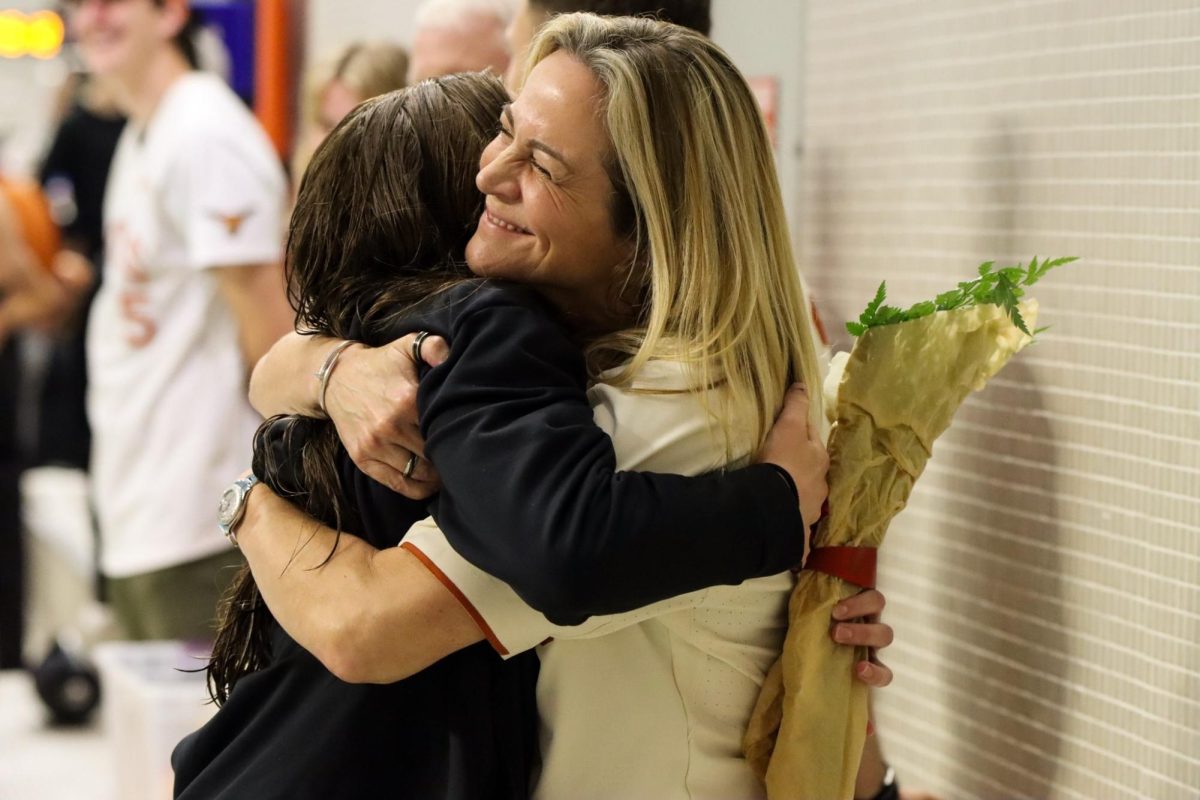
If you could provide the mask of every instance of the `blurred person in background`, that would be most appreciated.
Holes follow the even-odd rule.
[[[7,386],[0,416],[0,463],[0,514],[0,571],[0,666],[17,666],[21,646],[23,615],[23,554],[20,531],[18,476],[38,467],[47,467],[43,488],[49,488],[60,510],[81,521],[81,530],[91,529],[91,513],[80,490],[89,459],[90,437],[85,408],[86,373],[84,333],[88,307],[96,282],[91,265],[99,262],[103,248],[101,206],[110,162],[124,122],[102,83],[76,73],[65,82],[55,131],[38,176],[61,240],[40,245],[63,248],[46,270],[35,264],[29,242],[20,241],[29,232],[17,230],[13,207],[2,209],[0,244],[5,264],[0,267],[0,342],[15,332],[32,329],[48,334],[19,371],[12,355],[1,382]],[[19,417],[24,429],[19,448],[15,426]],[[20,414],[16,411],[17,386],[24,400]]]
[[[406,86],[409,61],[408,53],[401,45],[389,42],[355,42],[345,48],[334,62],[316,66],[307,78],[302,104],[301,127],[292,161],[292,178],[294,190],[298,186],[307,165],[316,149],[332,130],[352,109],[365,100]]]
[[[103,264],[104,241],[102,213],[103,197],[115,148],[126,121],[114,102],[113,89],[101,80],[82,75],[77,90],[56,131],[40,171],[40,180],[61,231],[64,252],[78,254],[90,268]],[[85,398],[87,376],[84,334],[91,300],[102,279],[101,271],[95,270],[88,295],[82,301],[72,319],[62,322],[39,387],[38,437],[31,466],[65,466],[86,471],[89,461],[91,436],[86,417]]]
[[[19,375],[19,357],[16,346],[0,332],[0,670],[17,668],[23,665],[22,655],[24,632],[24,558],[19,503],[20,450],[17,443],[17,418]],[[13,240],[16,234],[11,212],[5,205],[0,204],[0,302],[7,298],[11,281],[6,275],[15,268],[6,263],[12,261]]]
[[[411,43],[408,83],[413,84],[427,78],[462,72],[471,72],[489,69],[503,76],[510,62],[509,49],[505,39],[505,31],[513,17],[513,0],[427,0],[417,10],[414,20],[414,30]]]
[[[680,25],[707,36],[711,29],[711,0],[517,0],[517,7],[505,34],[511,56],[508,69],[505,74],[505,82],[511,93],[520,85],[525,67],[528,48],[535,34],[552,16],[563,13],[584,12],[612,16],[645,16]]]
[[[112,85],[118,104],[129,120],[117,146],[104,201],[105,255],[104,280],[93,304],[86,337],[89,374],[88,413],[93,435],[91,478],[100,533],[100,560],[111,604],[127,635],[134,639],[211,638],[215,603],[238,561],[213,523],[213,497],[249,457],[248,441],[259,419],[245,400],[247,372],[277,337],[292,327],[279,264],[286,191],[283,169],[266,136],[237,96],[217,76],[197,72],[193,38],[198,24],[185,0],[75,0],[67,4],[68,20],[88,69]]]

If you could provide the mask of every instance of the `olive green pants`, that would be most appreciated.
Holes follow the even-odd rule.
[[[136,640],[171,639],[214,639],[217,602],[231,583],[237,571],[245,562],[239,551],[231,549],[213,556],[151,572],[119,578],[109,578],[106,582],[109,603],[128,638]]]

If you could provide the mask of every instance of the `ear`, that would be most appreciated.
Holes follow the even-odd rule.
[[[165,40],[170,40],[180,33],[187,21],[190,11],[189,0],[163,0],[159,12],[159,34]]]

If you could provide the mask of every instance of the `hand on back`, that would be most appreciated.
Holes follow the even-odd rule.
[[[782,409],[773,426],[759,455],[759,461],[778,465],[787,471],[795,482],[799,497],[801,516],[806,526],[805,539],[807,552],[811,528],[821,516],[821,510],[828,495],[827,475],[829,458],[817,427],[811,423],[809,397],[803,385],[795,384],[787,392]]]
[[[424,456],[424,442],[419,429],[417,401],[418,373],[413,351],[415,332],[376,349],[361,345],[351,346],[342,353],[329,379],[324,399],[324,406],[351,458],[363,472],[397,492],[412,499],[423,499],[435,493],[441,485],[436,472]],[[420,355],[430,367],[442,363],[449,354],[447,343],[439,337],[429,336],[422,342]],[[420,459],[412,463],[414,454]]]

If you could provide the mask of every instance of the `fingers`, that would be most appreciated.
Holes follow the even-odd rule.
[[[440,480],[434,468],[424,457],[424,443],[418,423],[418,357],[431,365],[442,363],[448,355],[448,347],[442,338],[418,332],[404,336],[381,348],[353,348],[346,352],[337,371],[332,374],[326,397],[326,408],[354,463],[367,475],[396,492],[412,499],[424,499],[440,489]]]
[[[431,367],[440,366],[449,356],[449,346],[443,338],[426,332],[415,332],[405,336],[393,343],[395,347],[402,348],[415,362],[418,352],[421,360]]]
[[[786,468],[796,479],[810,464],[823,473],[823,445],[812,440],[809,419],[810,402],[807,393],[802,384],[793,384],[786,393],[782,407],[768,435],[759,457],[760,461],[775,463]]]
[[[894,632],[890,625],[878,622],[868,622],[858,623],[844,622],[834,624],[831,628],[831,635],[834,641],[839,644],[851,646],[861,646],[879,649],[891,645],[894,639]]]
[[[67,250],[59,252],[52,266],[52,271],[55,276],[71,295],[80,295],[90,289],[95,277],[95,271],[89,260],[80,254]]]
[[[884,595],[877,590],[872,589],[863,591],[839,602],[832,611],[834,621],[830,629],[831,638],[840,645],[869,648],[870,652],[869,660],[860,661],[855,664],[854,673],[857,679],[870,686],[880,688],[891,683],[893,676],[891,669],[877,660],[876,651],[891,645],[894,639],[894,632],[890,625],[878,621],[886,603]]]
[[[383,462],[377,461],[367,461],[358,464],[359,468],[370,477],[395,492],[411,499],[418,500],[426,499],[436,493],[440,488],[440,480],[435,472],[428,466],[428,480],[419,480],[415,473],[412,478],[405,478],[402,472]]]
[[[436,480],[437,474],[430,462],[422,457],[418,453],[416,462],[411,462],[411,458],[406,458],[400,472],[407,480],[425,483]]]
[[[777,424],[783,423],[793,425],[802,430],[808,430],[808,422],[810,402],[807,392],[803,384],[793,383],[785,394],[783,405],[777,419]]]
[[[368,437],[346,445],[347,451],[351,458],[364,472],[368,472],[366,464],[375,464],[375,471],[380,472],[395,473],[407,479],[424,482],[434,479],[436,475],[431,463],[425,459],[422,451],[416,449],[412,442],[413,437],[405,436],[406,444],[398,444],[394,440],[375,437]],[[410,461],[415,452],[418,458],[417,462],[409,469]],[[377,475],[371,475],[386,485],[392,486],[391,480],[381,480]]]
[[[868,617],[878,617],[884,610],[886,602],[883,594],[874,588],[860,592],[841,601],[834,607],[832,615],[835,620],[849,620]]]
[[[421,352],[422,357],[426,364],[432,367],[439,366],[447,360],[450,354],[450,349],[446,340],[439,336],[431,335],[424,340]]]
[[[855,678],[874,688],[884,688],[893,681],[893,674],[891,669],[885,665],[875,660],[864,660],[856,663],[854,671]]]
[[[793,383],[785,395],[783,407],[779,416],[780,421],[786,419],[804,433],[805,437],[811,442],[823,444],[820,427],[813,424],[811,417],[811,402],[806,386],[802,383]]]

